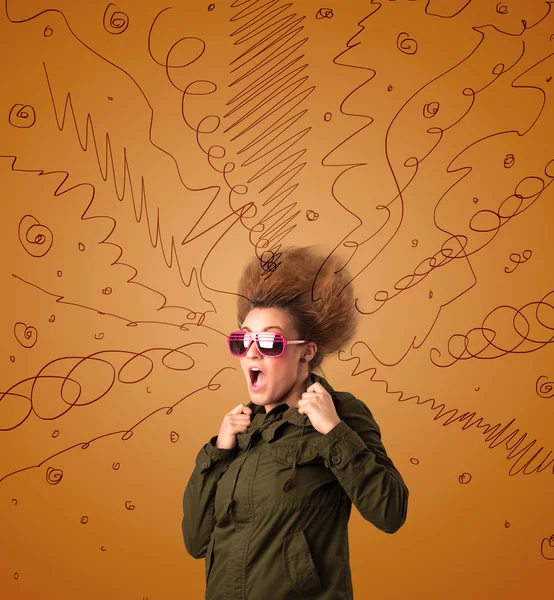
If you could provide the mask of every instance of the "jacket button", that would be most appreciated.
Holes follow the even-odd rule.
[[[337,455],[334,455],[331,459],[331,460],[333,464],[337,465],[341,463],[341,457]]]
[[[203,461],[201,464],[201,468],[204,469],[208,468],[209,467],[209,463],[207,461]]]

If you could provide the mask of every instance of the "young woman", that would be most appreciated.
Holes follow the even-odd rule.
[[[241,402],[225,415],[218,434],[202,447],[184,494],[182,530],[187,551],[195,558],[206,557],[206,600],[290,600],[298,598],[333,600],[353,598],[349,560],[348,523],[353,503],[365,519],[386,533],[395,533],[407,518],[408,489],[382,444],[380,430],[366,404],[349,393],[335,391],[325,379],[314,372],[327,354],[338,351],[355,333],[357,318],[348,272],[327,261],[317,278],[322,290],[313,296],[313,282],[323,260],[310,248],[288,248],[280,255],[278,267],[264,275],[257,258],[248,265],[239,283],[238,322],[240,330],[228,336],[229,351],[239,359],[251,399],[247,406]]]

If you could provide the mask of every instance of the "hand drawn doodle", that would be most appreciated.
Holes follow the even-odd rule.
[[[11,109],[9,115],[9,123],[14,127],[23,129],[27,129],[33,126],[36,121],[36,114],[33,106],[20,104],[15,104]]]
[[[30,215],[26,215],[19,221],[18,232],[18,237],[21,244],[25,251],[30,255],[36,258],[44,257],[48,253],[52,246],[53,242],[53,233],[47,226],[43,225],[34,217]]]
[[[120,463],[118,462],[114,462],[112,465],[112,469],[115,470],[119,470],[120,468]]]
[[[413,55],[417,53],[418,49],[418,44],[416,40],[410,37],[407,32],[401,32],[397,38],[397,49],[405,54],[409,55]]]
[[[320,8],[317,13],[316,15],[316,19],[330,19],[334,17],[333,10],[330,8]]]
[[[496,12],[499,14],[505,15],[508,14],[508,7],[504,4],[502,2],[498,2],[496,6]]]
[[[541,543],[541,547],[540,551],[543,558],[547,560],[554,560],[554,534],[548,538],[544,538]]]
[[[536,351],[554,342],[554,337],[551,324],[543,321],[554,307],[554,290],[546,294],[540,301],[528,303],[519,309],[505,305],[493,309],[484,319],[480,327],[473,328],[466,334],[455,334],[450,337],[447,348],[448,355],[454,360],[447,362],[438,362],[442,355],[438,348],[431,348],[430,353],[430,359],[436,366],[445,367],[451,366],[459,360],[498,358],[510,353],[528,353]],[[492,323],[503,323],[504,328],[512,334],[507,336]],[[531,338],[529,332],[536,330],[534,334]],[[505,342],[512,341],[509,345]]]
[[[415,458],[410,458],[410,460],[411,464],[415,465],[419,465],[420,462],[419,459]]]
[[[34,347],[38,340],[38,333],[35,327],[29,326],[22,322],[17,322],[14,326],[14,335],[18,343],[25,348],[30,348]]]
[[[514,155],[510,153],[511,154],[506,154],[505,158],[504,159],[504,167],[508,169],[513,167],[515,163],[515,159]]]
[[[52,467],[48,467],[46,474],[46,482],[52,485],[56,485],[59,484],[63,477],[63,471],[60,469],[56,469]]]
[[[520,264],[524,264],[530,259],[532,255],[532,251],[529,249],[525,249],[522,254],[516,253],[511,253],[509,256],[509,260],[515,265],[511,271],[508,267],[504,267],[504,271],[509,274],[514,272]]]
[[[326,112],[324,115],[324,120],[327,122],[331,121],[332,115],[332,113],[330,112]]]
[[[431,118],[435,116],[438,112],[440,107],[439,102],[434,101],[429,103],[425,104],[423,108],[423,116],[426,118]]]
[[[19,579],[19,573],[17,572],[14,573],[14,578],[15,580]]]
[[[461,474],[458,479],[460,484],[468,484],[471,480],[472,478],[470,473],[465,472]]]
[[[505,525],[504,523],[505,528],[509,528],[511,524],[509,521],[505,520]]]
[[[539,397],[544,398],[554,398],[554,381],[550,381],[547,376],[542,375],[537,379],[536,384],[536,392]],[[541,382],[544,378],[547,381]]]
[[[86,516],[82,516],[80,520],[80,523],[86,525],[88,523],[89,519],[89,517],[85,515]]]
[[[125,501],[125,508],[128,510],[135,510],[135,505],[130,501]]]
[[[208,11],[210,12],[214,10],[216,6],[215,3],[210,3],[208,6]]]
[[[50,323],[54,323],[56,318],[55,315],[51,315],[48,320]]]
[[[320,214],[312,210],[307,210],[306,213],[306,217],[308,221],[314,221],[318,219]]]
[[[52,432],[52,438],[57,438],[59,435],[59,429],[58,431],[57,429]]]
[[[46,26],[43,33],[44,37],[51,37],[54,31],[53,30],[50,26]]]
[[[102,289],[102,294],[105,295],[110,295],[112,292],[112,288],[108,286],[108,287]]]
[[[125,12],[117,11],[111,8],[117,6],[113,3],[109,3],[105,10],[103,18],[103,26],[106,31],[111,34],[118,35],[124,33],[127,29],[129,25],[129,17]]]
[[[18,502],[16,498],[12,498],[12,502],[16,507],[18,503]]]
[[[176,443],[178,442],[180,437],[178,433],[174,431],[171,431],[170,434],[170,440],[172,443]]]

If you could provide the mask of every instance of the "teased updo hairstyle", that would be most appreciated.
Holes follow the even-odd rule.
[[[286,247],[268,261],[255,257],[246,266],[239,283],[237,310],[238,325],[241,329],[246,316],[254,308],[277,308],[286,311],[290,316],[300,338],[315,342],[319,348],[309,364],[310,371],[314,371],[322,362],[325,357],[341,349],[354,336],[359,316],[354,303],[354,293],[351,285],[344,287],[352,279],[346,268],[341,269],[336,258],[330,258],[324,263],[325,257],[316,253],[313,247]]]

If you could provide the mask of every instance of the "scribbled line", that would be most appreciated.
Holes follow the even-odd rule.
[[[129,18],[126,13],[112,9],[115,5],[114,3],[110,3],[106,7],[103,18],[103,26],[107,32],[116,35],[122,34],[127,30],[129,23]]]
[[[230,34],[240,53],[230,63],[231,75],[235,77],[228,86],[235,92],[227,103],[229,110],[224,116],[225,132],[231,143],[242,138],[242,144],[236,155],[244,155],[240,166],[244,169],[253,165],[256,170],[247,180],[248,185],[263,178],[263,183],[257,192],[264,200],[261,206],[274,205],[269,213],[263,216],[255,226],[255,231],[260,232],[257,248],[261,248],[268,254],[275,254],[280,248],[279,244],[296,226],[294,222],[301,211],[296,209],[296,202],[280,206],[300,185],[295,181],[306,166],[305,157],[308,148],[299,146],[312,128],[308,125],[301,126],[307,112],[305,103],[316,87],[308,83],[307,64],[301,49],[309,39],[303,35],[305,17],[292,12],[292,5],[272,0],[258,7],[256,0],[232,2],[231,9],[241,8],[231,18],[231,23],[238,25]]]
[[[38,333],[35,327],[29,326],[22,322],[17,322],[14,326],[14,336],[19,344],[25,348],[32,348],[37,343],[38,337]]]
[[[418,49],[418,44],[416,40],[410,37],[407,32],[401,32],[397,38],[397,49],[405,54],[409,55],[413,55],[417,53]]]
[[[523,252],[523,256],[518,253],[511,253],[509,256],[510,261],[514,264],[514,268],[510,270],[508,266],[504,267],[504,271],[509,274],[514,272],[520,264],[524,264],[530,259],[532,255],[532,251],[529,249],[525,249]]]
[[[34,217],[30,215],[25,215],[20,221],[18,228],[18,237],[21,244],[25,251],[30,255],[34,257],[42,257],[46,255],[52,247],[53,241],[53,234],[49,227],[42,224]]]
[[[494,425],[484,422],[483,417],[479,417],[476,412],[462,412],[457,408],[447,408],[446,404],[440,403],[434,398],[423,399],[418,395],[406,397],[404,392],[400,390],[389,390],[389,384],[385,379],[376,379],[377,369],[373,367],[359,370],[361,359],[358,355],[350,358],[343,358],[345,351],[339,351],[338,356],[339,360],[343,362],[356,361],[351,376],[358,376],[366,373],[370,373],[369,381],[385,384],[385,394],[395,395],[398,402],[406,402],[414,399],[417,405],[427,406],[430,410],[437,413],[432,419],[436,421],[443,419],[443,427],[457,423],[463,423],[462,428],[465,431],[475,426],[484,436],[490,450],[502,445],[509,451],[506,460],[514,461],[509,470],[509,475],[514,476],[520,473],[527,475],[544,471],[549,468],[554,476],[554,458],[552,450],[546,451],[543,445],[537,449],[538,443],[536,438],[528,442],[528,434],[515,427],[516,418],[511,419],[507,424],[498,423]],[[350,355],[358,344],[370,349],[365,342],[356,342],[350,349]]]
[[[394,290],[378,290],[373,299],[377,305],[373,310],[364,309],[357,300],[356,307],[362,315],[371,315],[383,308],[386,303],[424,280],[434,269],[447,265],[455,259],[464,261],[473,280],[469,286],[454,298],[450,299],[448,304],[454,301],[471,289],[478,282],[469,258],[492,241],[502,227],[529,208],[553,182],[554,161],[549,161],[544,170],[548,183],[541,177],[525,177],[515,186],[514,193],[505,199],[497,211],[483,210],[474,214],[468,224],[468,229],[487,238],[483,243],[476,243],[471,239],[474,248],[470,247],[470,237],[459,233],[447,231],[437,223],[436,212],[438,205],[452,188],[471,172],[471,167],[464,167],[465,174],[442,195],[435,210],[434,221],[436,228],[449,236],[437,252],[421,261],[412,272],[401,277],[394,285]],[[468,55],[443,73],[426,83],[407,100],[393,118],[387,130],[385,140],[385,152],[390,171],[398,191],[398,195],[388,203],[377,206],[376,210],[386,210],[388,216],[378,221],[374,232],[361,242],[352,239],[353,234],[365,224],[358,216],[349,211],[358,221],[357,225],[347,234],[331,253],[335,252],[341,245],[352,254],[345,264],[349,265],[363,245],[377,236],[390,221],[391,214],[389,206],[400,200],[400,216],[394,228],[369,260],[362,258],[365,264],[362,268],[351,269],[353,276],[348,285],[369,267],[390,243],[400,228],[403,221],[403,194],[416,176],[418,167],[439,144],[444,133],[459,123],[472,109],[476,96],[516,66],[525,54],[525,46],[523,42],[520,56],[508,67],[502,64],[496,65],[492,71],[492,79],[479,90],[465,89],[462,94],[468,98],[468,106],[461,116],[447,126],[429,128],[427,132],[436,135],[437,141],[423,157],[408,157],[402,166],[413,168],[413,175],[404,183],[399,182],[395,168],[389,159],[389,135],[399,115],[419,94],[433,83],[453,71],[472,58],[484,41],[484,33],[480,31],[481,39]],[[382,5],[376,3],[369,14],[359,23],[360,29],[348,42],[346,51],[334,60],[335,64],[365,70],[372,73],[371,77],[351,92],[347,99],[356,93],[374,77],[375,71],[367,67],[345,62],[338,62],[338,58],[361,43],[353,41],[366,29],[362,24],[380,9]],[[339,178],[349,171],[367,163],[358,163],[339,165],[327,161],[329,156],[372,122],[371,116],[346,112],[341,104],[341,113],[348,116],[363,117],[370,120],[340,144],[333,148],[323,161],[324,166],[345,166],[333,184],[333,192]],[[448,166],[447,173],[455,173],[451,166],[459,156],[474,145],[493,137],[511,132],[503,131],[486,137],[475,142],[460,152]],[[515,131],[520,136],[525,135],[538,121],[544,110],[544,101],[526,132]],[[512,87],[519,88],[518,80],[548,57],[532,65],[512,81]],[[438,112],[439,105],[424,107],[424,117],[431,118]],[[504,165],[509,169],[513,162],[509,155]],[[333,193],[333,197],[342,208],[346,209]],[[543,90],[534,86],[527,86],[539,91],[544,95]],[[432,326],[437,322],[442,305]]]
[[[21,169],[16,167],[17,157],[12,155],[0,155],[0,159],[11,159],[11,170],[15,172],[32,173],[39,175],[57,175],[62,177],[61,181],[54,192],[55,197],[62,195],[80,187],[88,187],[92,189],[91,199],[81,216],[82,220],[101,218],[109,219],[113,225],[106,237],[101,243],[113,245],[119,249],[121,255],[113,262],[131,268],[134,273],[127,281],[133,283],[162,296],[164,301],[164,307],[167,306],[167,299],[162,293],[133,280],[139,271],[130,265],[126,265],[118,260],[123,252],[120,246],[107,241],[115,229],[115,221],[112,217],[92,216],[86,216],[94,201],[95,195],[95,188],[91,184],[83,183],[64,189],[64,185],[69,177],[68,171],[54,171],[48,172],[38,169]],[[144,321],[130,319],[111,313],[103,311],[81,304],[65,300],[63,295],[58,295],[47,291],[39,286],[29,282],[13,273],[12,276],[30,285],[55,298],[58,303],[75,306],[96,312],[102,315],[107,315],[124,320],[130,326],[135,326],[139,324],[160,324],[180,327],[184,331],[188,331],[186,324],[178,325],[168,322],[153,320]],[[43,244],[42,237],[30,237],[29,241],[25,228],[20,225],[20,231],[19,236],[25,249],[31,254],[35,252],[38,257],[43,250],[37,251],[34,247],[41,248]],[[207,313],[212,311],[199,312],[183,306],[173,308],[182,308],[187,311],[188,324],[202,326]],[[183,280],[183,276],[177,256],[175,255],[178,270],[181,280],[187,287],[191,285],[194,270],[188,283]],[[44,236],[46,245],[49,238],[48,229],[43,226],[36,232]],[[57,272],[58,277],[62,277],[62,271]],[[153,245],[157,246],[157,237]],[[172,267],[172,260],[167,266]],[[165,258],[164,250],[162,244],[162,252]],[[30,221],[25,224],[29,225]]]
[[[199,283],[202,279],[202,268],[199,275],[195,267],[191,269],[188,283],[185,279],[175,248],[175,239],[171,236],[169,256],[161,238],[159,210],[153,225],[150,221],[145,180],[141,176],[140,195],[140,202],[137,207],[137,202],[132,184],[131,170],[128,161],[126,148],[123,149],[123,162],[122,191],[119,190],[110,137],[108,131],[104,136],[103,144],[98,145],[91,115],[87,112],[84,141],[81,137],[78,124],[82,120],[77,117],[72,103],[70,91],[66,94],[63,115],[60,121],[45,62],[43,65],[58,129],[63,132],[69,111],[71,116],[76,135],[82,150],[87,152],[91,136],[100,173],[105,182],[112,173],[114,190],[120,202],[129,194],[131,196],[136,222],[141,222],[144,210],[151,245],[155,248],[159,244],[166,265],[170,268],[176,264],[181,282],[188,288],[194,282],[199,295],[203,301],[211,306],[210,311],[196,312],[181,306],[168,306],[165,295],[135,280],[138,273],[134,267],[119,261],[124,250],[117,244],[108,240],[115,229],[116,224],[113,218],[106,216],[85,217],[94,200],[95,187],[88,183],[92,189],[92,198],[80,219],[84,220],[95,218],[109,219],[113,225],[111,230],[101,243],[111,245],[118,249],[119,254],[114,263],[129,267],[134,273],[127,282],[140,286],[161,296],[163,300],[163,308],[182,308],[189,311],[189,315],[196,314],[203,320],[207,312],[215,312],[215,306],[203,296]],[[5,1],[5,11],[7,19],[14,24],[29,22],[38,17],[52,12],[60,15],[69,31],[76,41],[93,54],[125,75],[142,95],[150,113],[150,120],[148,132],[149,143],[162,153],[171,158],[175,166],[178,177],[183,187],[190,191],[182,177],[176,158],[153,141],[152,134],[154,115],[153,109],[146,95],[136,80],[125,70],[99,53],[76,35],[63,12],[56,9],[49,9],[38,12],[29,18],[17,20],[10,15],[7,0]],[[109,17],[107,26],[120,34],[128,19],[116,13]],[[13,158],[12,171],[44,173],[44,171],[13,168],[18,157],[10,155],[3,158]],[[65,176],[58,189],[62,187],[69,175],[65,170],[57,172]],[[111,7],[113,3],[106,8],[105,19]],[[104,154],[104,168],[102,168],[101,154]]]
[[[320,8],[316,14],[316,19],[320,20],[323,19],[332,19],[334,15],[333,10],[330,8]]]
[[[554,398],[554,381],[550,381],[547,376],[542,375],[537,379],[536,384],[536,392],[539,397],[544,398]],[[544,378],[547,381],[541,382]]]
[[[109,432],[98,436],[85,442],[80,442],[64,449],[46,458],[36,465],[28,466],[9,473],[0,478],[0,483],[10,477],[34,468],[38,468],[57,457],[75,448],[85,450],[89,448],[91,444],[101,439],[122,434],[120,439],[125,442],[132,437],[135,429],[155,414],[164,410],[166,415],[170,415],[177,406],[192,396],[204,390],[217,391],[222,385],[213,381],[225,370],[237,370],[233,367],[224,367],[216,372],[206,385],[192,391],[181,398],[171,405],[160,407],[143,417],[128,429]],[[130,352],[112,351],[121,354],[133,354],[131,358],[125,362],[117,374],[122,383],[134,383],[147,377],[153,368],[151,364],[141,378],[134,378],[129,375],[120,378],[122,371],[130,365],[136,359],[143,359],[149,363],[153,362],[144,354],[156,350],[170,350],[161,358],[166,367],[175,370],[175,366],[170,365],[167,360],[174,353],[180,353],[190,359],[191,364],[186,366],[186,370],[190,369],[194,364],[192,357],[181,352],[183,346],[175,349],[159,348],[152,348],[139,354]],[[49,378],[54,377],[63,381],[61,392],[68,381],[79,387],[79,393],[75,401],[79,398],[81,386],[72,376],[72,372],[85,360],[101,361],[113,368],[107,361],[97,358],[100,352],[86,357],[82,357],[77,365],[69,372],[65,378],[49,375],[42,375]],[[32,398],[24,395],[11,392],[14,388],[27,382],[32,383],[32,387],[41,378],[41,374],[48,366],[47,364],[36,377],[21,381],[0,396],[0,403],[7,394],[26,400],[32,405]],[[56,485],[63,479],[63,471],[50,465],[46,473],[46,479],[49,484]],[[55,417],[37,417],[47,420],[55,419],[60,417],[73,407],[78,405],[72,403],[67,409]],[[84,404],[87,405],[98,400],[107,393],[107,390],[97,398]],[[204,342],[194,342],[185,346],[198,344],[206,346]],[[13,426],[7,429],[0,427],[0,431],[13,429]],[[27,415],[16,427],[20,425],[30,415]]]
[[[10,125],[19,128],[26,129],[32,127],[36,121],[36,113],[34,108],[30,105],[16,104],[11,108],[8,119]]]
[[[554,560],[554,534],[548,538],[544,538],[541,543],[541,555],[544,559],[549,560]]]
[[[548,324],[546,321],[549,310],[551,315],[554,308],[554,290],[546,294],[540,301],[527,303],[519,309],[511,306],[504,305],[497,307],[486,315],[480,327],[471,329],[467,334],[456,334],[450,337],[447,346],[447,353],[453,360],[442,363],[438,362],[442,355],[438,348],[430,348],[430,359],[435,366],[446,367],[451,366],[460,360],[479,359],[496,359],[511,353],[516,354],[530,353],[540,349],[554,341],[554,322]],[[502,323],[502,330],[497,324]]]

